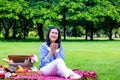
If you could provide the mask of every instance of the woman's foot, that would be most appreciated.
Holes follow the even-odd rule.
[[[76,74],[74,75],[70,75],[68,78],[71,80],[83,80],[80,75]]]

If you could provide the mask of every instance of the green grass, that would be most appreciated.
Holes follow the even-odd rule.
[[[107,41],[63,41],[62,44],[64,48],[65,56],[65,62],[68,67],[72,69],[76,69],[75,68],[82,70],[95,70],[98,75],[98,80],[119,80],[120,74],[120,68],[119,70],[120,64],[120,41],[109,41],[105,40]],[[7,55],[10,54],[36,54],[39,58],[39,48],[42,43],[43,42],[15,42],[17,41],[11,42],[1,41],[0,44],[0,60],[1,58],[0,64],[6,65],[6,63],[2,61],[2,58],[7,58]],[[36,65],[35,66],[39,67],[39,62],[38,62],[34,64]]]

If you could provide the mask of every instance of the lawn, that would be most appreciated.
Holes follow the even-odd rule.
[[[120,41],[116,41],[118,40],[114,41],[63,41],[62,44],[64,48],[65,56],[65,62],[68,67],[72,69],[76,69],[75,68],[82,70],[95,70],[98,75],[98,80],[119,80],[120,74],[120,68],[119,70],[120,64],[120,57],[119,59],[120,53]],[[7,58],[7,55],[10,54],[36,54],[39,58],[39,48],[42,43],[43,42],[34,42],[36,41],[30,42],[21,42],[13,41],[15,42],[0,41],[0,55],[1,53],[0,60],[1,58],[0,64],[7,65],[6,63],[2,61],[2,58]],[[38,62],[34,64],[37,68],[39,66],[39,62]]]

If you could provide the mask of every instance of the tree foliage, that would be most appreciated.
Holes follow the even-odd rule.
[[[69,36],[72,36],[86,35],[85,39],[87,40],[88,38],[87,39],[88,35],[92,41],[94,37],[93,36],[96,32],[101,31],[107,32],[106,35],[108,35],[108,36],[111,41],[112,37],[112,31],[120,26],[120,0],[0,0],[0,28],[1,34],[4,34],[5,39],[7,39],[14,38],[12,39],[21,38],[26,39],[26,38],[28,35],[30,30],[32,30],[37,31],[37,32],[39,36],[40,40],[44,40],[44,28],[49,26],[50,25],[55,25],[60,26],[61,30],[62,32],[63,30],[64,40],[66,40],[66,35],[69,31],[70,29],[72,34]],[[81,29],[85,29],[81,31]],[[12,36],[11,34],[12,32]]]

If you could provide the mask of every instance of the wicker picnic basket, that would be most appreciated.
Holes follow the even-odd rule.
[[[17,66],[19,65],[23,67],[33,67],[33,63],[31,62],[30,55],[8,55],[9,60],[11,60],[15,63],[14,64],[10,64],[10,66],[18,67]],[[26,63],[25,60],[28,60]]]

